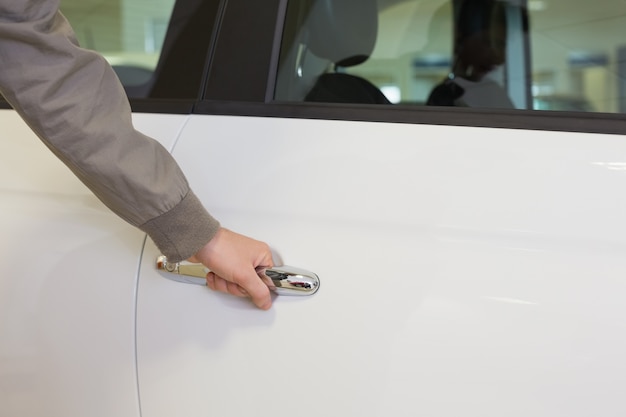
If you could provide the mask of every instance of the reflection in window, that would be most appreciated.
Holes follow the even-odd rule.
[[[623,33],[626,22],[626,3],[621,0],[599,0],[595,2],[573,2],[569,0],[398,0],[324,2],[309,0],[289,2],[275,96],[276,100],[399,104],[410,105],[436,105],[590,112],[626,112],[626,44]],[[354,15],[362,18],[360,22],[351,21],[346,10],[351,9]],[[315,33],[320,28],[327,28],[322,38]],[[320,7],[324,3],[337,3],[332,7]],[[354,92],[358,88],[371,91],[367,93]],[[325,49],[315,44],[324,41]]]
[[[71,23],[81,46],[99,51],[111,63],[130,97],[177,98],[194,98],[198,97],[205,59],[219,2],[199,0],[63,0],[61,10]]]
[[[376,0],[314,1],[290,1],[287,11],[288,16],[283,43],[278,83],[275,97],[280,100],[375,104],[390,104],[390,101],[384,94],[371,80],[357,75],[354,69],[359,68],[369,59],[377,41],[378,5]]]
[[[515,47],[509,44],[508,28],[509,24],[507,17],[509,13],[508,5],[503,2],[495,0],[467,0],[454,3],[454,22],[451,64],[446,77],[430,91],[426,104],[436,106],[488,107],[497,108],[514,108],[513,99],[514,92],[507,89],[509,79],[508,74],[512,65],[523,65],[523,59],[515,59],[512,53],[506,54]],[[525,108],[526,91],[521,91],[522,95],[517,101]],[[512,37],[515,30],[510,30]]]

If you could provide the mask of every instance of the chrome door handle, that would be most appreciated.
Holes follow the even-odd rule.
[[[280,266],[269,268],[257,268],[257,274],[271,290],[280,295],[301,296],[308,296],[314,294],[319,289],[320,283],[319,277],[314,273],[302,269],[289,266]],[[209,271],[204,265],[191,263],[178,262],[174,263],[168,261],[166,256],[162,255],[156,258],[157,269],[166,273],[164,276],[169,279],[179,282],[201,285],[206,285],[206,276]]]

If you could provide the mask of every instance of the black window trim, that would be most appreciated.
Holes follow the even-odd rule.
[[[415,106],[394,105],[394,106],[321,103],[280,102],[262,103],[205,100],[197,104],[194,110],[194,114],[313,119],[329,120],[438,125],[513,129],[607,134],[626,135],[626,115],[622,114],[500,109]]]
[[[190,99],[181,100],[171,99],[138,98],[137,98],[130,98],[129,100],[131,107],[133,113],[184,114],[192,114],[197,101]]]
[[[274,70],[272,60],[274,53],[274,46],[277,36],[277,21],[282,9],[285,5],[285,0],[266,0],[262,2],[251,2],[247,0],[227,0],[220,26],[220,30],[216,37],[213,54],[202,101],[207,100],[238,100],[254,102],[266,102],[269,80]]]
[[[275,23],[275,29],[272,47],[272,52],[270,60],[270,65],[267,84],[266,87],[265,102],[270,103],[274,101],[274,93],[276,86],[279,67],[280,54],[284,28],[287,12],[288,0],[281,0],[278,6],[278,10]]]

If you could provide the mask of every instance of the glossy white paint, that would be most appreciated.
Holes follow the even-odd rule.
[[[459,127],[265,118],[193,116],[173,151],[197,193],[225,226],[269,242],[285,263],[315,271],[323,281],[319,292],[311,298],[277,298],[271,312],[256,311],[246,301],[214,293],[205,288],[168,281],[155,270],[156,249],[148,242],[141,268],[138,295],[138,355],[139,385],[143,416],[311,416],[330,415],[365,416],[624,416],[626,405],[620,396],[626,387],[625,337],[626,249],[626,141],[620,136]]]
[[[13,111],[0,110],[0,125],[3,151],[0,155],[0,253],[2,268],[0,275],[0,416],[139,416],[135,359],[135,307],[138,264],[144,239],[144,235],[112,214],[42,145]],[[137,125],[171,148],[187,117],[181,116],[141,116],[136,117]]]
[[[157,251],[149,241],[141,264],[138,294],[138,382],[135,370],[135,290],[143,235],[113,216],[39,143],[12,111],[0,111],[4,152],[0,158],[0,251],[3,267],[0,276],[0,415],[30,416],[55,415],[229,416],[412,415],[445,416],[623,416],[626,408],[620,396],[626,385],[624,304],[626,232],[625,210],[626,142],[618,136],[511,130],[263,118],[137,115],[136,125],[171,149],[187,173],[194,189],[225,226],[269,242],[285,263],[313,270],[323,279],[319,293],[310,298],[276,298],[272,311],[260,312],[245,301],[167,280],[153,268]]]

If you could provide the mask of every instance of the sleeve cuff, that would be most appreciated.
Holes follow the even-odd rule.
[[[195,254],[213,238],[220,227],[219,222],[209,214],[195,194],[190,190],[180,203],[167,212],[141,225],[140,229],[147,233],[159,249],[163,255],[167,256],[170,261],[177,262],[187,259]]]

